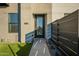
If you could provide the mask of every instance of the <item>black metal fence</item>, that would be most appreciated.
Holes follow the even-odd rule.
[[[78,52],[79,54],[79,46],[78,48],[79,44],[78,40],[79,42],[78,37],[78,26],[79,28],[78,24],[79,18],[78,19],[79,15],[79,10],[76,11],[58,20],[56,20],[56,21],[52,23],[52,37],[53,43],[54,41],[60,51],[64,53],[66,55],[79,55]]]

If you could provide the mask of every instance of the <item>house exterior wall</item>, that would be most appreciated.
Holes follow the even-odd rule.
[[[9,7],[4,8],[0,8],[0,41],[3,40],[5,42],[18,42],[18,34],[16,33],[9,33],[8,30],[8,13],[17,13],[17,4],[9,4]]]
[[[48,14],[44,17],[46,17],[45,21],[46,19],[45,28],[46,30],[47,28],[47,24],[51,23],[52,19],[52,4],[48,3],[38,3],[40,4],[32,3],[28,3],[24,4],[21,4],[21,42],[25,42],[25,38],[26,34],[35,30],[35,21],[34,23],[35,19],[33,15],[34,14]],[[4,42],[11,42],[9,43],[14,42],[18,42],[18,33],[9,33],[8,30],[8,13],[18,13],[18,4],[13,3],[12,5],[12,3],[8,5],[10,6],[6,8],[0,8],[0,41],[3,39]]]
[[[25,35],[30,32],[35,31],[35,19],[33,14],[47,14],[45,21],[46,21],[45,25],[45,29],[47,29],[47,24],[51,23],[52,21],[52,4],[48,4],[44,3],[46,4],[42,3],[44,4],[40,3],[39,4],[33,3],[35,4],[31,3],[33,4],[21,4],[21,20],[22,18],[21,23],[21,39],[23,43],[25,40]],[[24,24],[24,23],[28,23],[29,24]],[[45,35],[46,37],[46,34]]]

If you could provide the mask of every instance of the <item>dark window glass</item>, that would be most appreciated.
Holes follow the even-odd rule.
[[[43,17],[42,16],[38,16],[37,19],[37,35],[42,35],[43,33],[42,28],[43,30]]]
[[[18,14],[16,13],[9,13],[9,32],[14,33],[18,32]]]

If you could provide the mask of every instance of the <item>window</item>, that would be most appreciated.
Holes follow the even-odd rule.
[[[18,14],[16,13],[9,13],[9,28],[8,28],[10,33],[17,33],[18,31]]]

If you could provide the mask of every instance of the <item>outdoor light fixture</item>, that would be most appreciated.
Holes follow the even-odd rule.
[[[4,8],[9,6],[9,4],[5,3],[0,3],[0,8]]]

